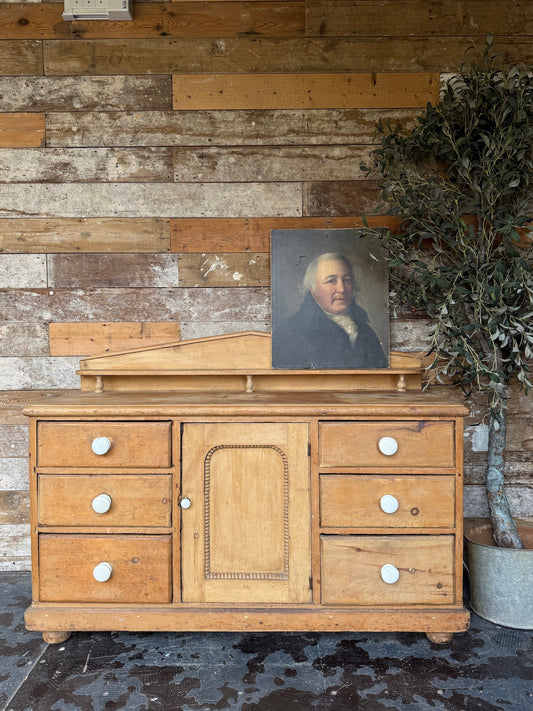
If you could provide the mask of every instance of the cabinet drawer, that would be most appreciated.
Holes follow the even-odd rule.
[[[455,518],[455,479],[451,476],[396,476],[334,475],[320,476],[320,519],[322,527],[388,527],[392,528],[453,527]]]
[[[455,450],[454,423],[450,421],[379,421],[367,422],[337,422],[321,423],[319,431],[319,464],[323,467],[386,467],[391,468],[406,467],[410,468],[423,467],[453,467],[455,463]]]
[[[171,601],[171,536],[88,536],[40,534],[39,539],[39,600],[49,602],[105,602],[128,603],[165,603]],[[102,563],[108,563],[109,580],[101,581],[95,580],[95,572],[102,577]]]
[[[104,527],[121,526],[169,526],[171,522],[171,475],[125,475],[38,475],[38,524],[46,526],[100,526]]]
[[[454,602],[454,536],[403,536],[321,536],[322,586],[322,600],[323,604],[386,605],[425,604],[450,604]]]
[[[37,466],[42,467],[106,467],[165,468],[171,466],[171,449],[170,422],[64,422],[42,421],[38,423],[37,438]],[[105,437],[109,442],[109,451],[99,454],[94,452],[95,440],[99,440],[100,445]]]

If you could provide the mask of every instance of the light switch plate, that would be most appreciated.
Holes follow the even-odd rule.
[[[64,11],[62,16],[64,20],[68,21],[83,20],[132,20],[131,4],[131,0],[64,0]]]

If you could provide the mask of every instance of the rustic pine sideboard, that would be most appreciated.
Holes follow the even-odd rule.
[[[462,603],[462,421],[466,411],[462,404],[421,392],[421,360],[405,354],[392,353],[390,369],[370,371],[283,371],[271,369],[269,334],[246,332],[91,357],[80,361],[81,391],[26,407],[30,422],[30,475],[33,600],[25,615],[27,628],[41,631],[46,642],[61,642],[75,630],[211,630],[420,631],[436,642],[445,642],[468,627],[469,616]]]

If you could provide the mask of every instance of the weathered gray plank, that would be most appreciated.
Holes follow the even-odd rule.
[[[183,148],[174,148],[174,175],[176,182],[205,182],[268,181],[355,180],[364,178],[365,174],[360,168],[361,161],[368,162],[371,148],[364,146],[316,146],[310,147],[293,146],[289,147],[271,147]]]
[[[28,453],[28,427],[21,425],[0,425],[0,458],[5,457],[26,457]]]
[[[414,117],[420,113],[420,109],[343,109],[311,110],[185,111],[173,112],[151,111],[123,112],[50,112],[46,117],[47,146],[86,146],[149,145],[153,146],[296,145],[329,145],[370,143],[374,135],[375,125],[379,119],[407,127],[414,126]]]
[[[28,456],[24,457],[6,457],[0,458],[0,490],[16,490],[27,489],[29,485],[28,480]]]
[[[49,285],[58,288],[78,287],[83,288],[116,287],[175,287],[179,285],[178,272],[178,254],[144,254],[57,254],[48,256],[49,276]]]
[[[518,517],[527,517],[532,515],[533,507],[533,488],[518,486],[507,486],[506,491],[512,514]],[[485,487],[473,485],[464,486],[464,517],[488,516],[488,507]]]
[[[158,218],[139,219],[101,218],[55,219],[15,219],[5,218],[0,220],[0,252],[19,253],[57,253],[72,252],[77,253],[104,252],[170,252],[170,225],[168,219]]]
[[[430,38],[391,38],[387,37],[367,38],[305,38],[271,39],[259,38],[181,39],[44,41],[44,63],[46,75],[84,75],[198,73],[311,72],[421,72],[445,72],[456,71],[471,43],[471,38],[446,36]],[[511,37],[499,42],[499,48],[512,61],[530,62],[533,58],[533,46],[528,38]]]
[[[41,75],[43,71],[42,46],[40,41],[34,40],[4,40],[0,42],[0,64],[2,75],[28,76],[35,75]]]
[[[191,253],[179,256],[180,280],[180,285],[184,287],[219,287],[232,286],[236,287],[257,286],[268,286],[270,282],[270,255],[262,253],[226,253],[214,254],[210,253],[200,254]]]
[[[312,182],[304,184],[303,211],[303,216],[345,216],[361,214],[385,214],[385,208],[379,209],[379,191],[376,182],[361,180],[359,181],[346,181]]]
[[[163,110],[172,108],[171,76],[117,76],[92,76],[40,77],[32,76],[24,79],[8,76],[0,77],[0,111],[10,112],[17,111],[33,112],[52,111],[126,111]],[[17,73],[7,71],[1,63],[3,74]]]
[[[42,255],[27,254],[21,255],[0,254],[0,289],[11,288],[38,288],[47,286],[46,267],[46,257]]]
[[[29,183],[2,186],[0,193],[0,217],[103,217],[112,215],[118,217],[196,217],[301,216],[301,186],[296,183],[275,184],[246,183],[230,184],[149,184],[47,184]]]
[[[10,524],[0,525],[0,571],[29,570],[31,565],[30,550],[30,527],[28,522],[23,524]]]
[[[75,375],[79,364],[79,358],[59,357],[54,358],[40,357],[0,357],[0,390],[11,390],[29,389],[33,390],[46,389],[74,389],[79,388],[79,376]]]
[[[143,182],[158,183],[171,182],[173,178],[172,149],[162,147],[122,148],[98,148],[61,148],[5,149],[0,152],[0,183],[22,183],[49,182],[54,183],[77,182]]]
[[[196,319],[206,322],[249,321],[264,321],[270,319],[270,290],[266,288],[231,288],[172,288],[102,289],[44,290],[0,292],[0,311],[7,320],[78,321],[92,320],[97,321],[188,321]],[[0,386],[0,390],[26,389],[26,385],[18,387]],[[48,389],[47,385],[35,386],[35,389]],[[63,388],[75,387],[64,383]]]
[[[17,525],[29,523],[30,518],[29,495],[27,491],[0,491],[0,525]]]
[[[191,339],[254,330],[264,332],[270,332],[270,321],[223,321],[219,322],[195,320],[186,322],[181,324],[181,334],[184,339]]]

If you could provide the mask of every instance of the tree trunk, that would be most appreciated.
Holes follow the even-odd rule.
[[[504,408],[498,413],[491,412],[489,422],[488,457],[488,469],[486,481],[486,486],[491,520],[493,528],[495,541],[500,548],[524,548],[517,530],[516,524],[511,514],[509,505],[504,488],[504,461],[503,454],[506,442],[506,414]]]

